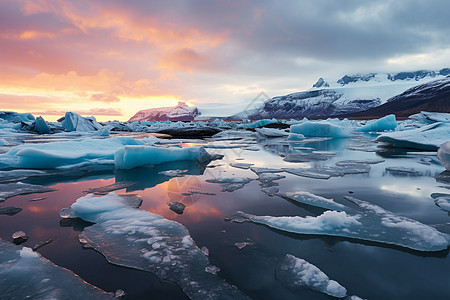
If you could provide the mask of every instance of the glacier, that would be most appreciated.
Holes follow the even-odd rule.
[[[206,271],[211,265],[207,257],[196,245],[186,228],[180,223],[168,220],[156,214],[138,209],[125,198],[110,192],[107,196],[95,197],[92,193],[80,198],[69,208],[63,211],[62,217],[77,217],[96,224],[85,228],[79,237],[80,242],[87,248],[93,248],[103,254],[110,263],[151,272],[162,278],[177,283],[190,299],[212,299],[219,298],[248,299],[238,289],[218,277]]]

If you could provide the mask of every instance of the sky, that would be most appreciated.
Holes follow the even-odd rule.
[[[261,102],[267,98],[308,89],[321,77],[338,79],[346,74],[427,70],[437,70],[450,66],[450,1],[444,0],[339,0],[230,1],[212,0],[180,0],[164,1],[142,0],[0,0],[0,110],[27,112],[43,116],[46,120],[53,121],[63,116],[65,111],[74,111],[84,115],[95,115],[99,121],[114,120],[126,121],[139,110],[165,106],[175,106],[179,100],[198,107],[203,114],[222,115],[237,113],[255,102]]]

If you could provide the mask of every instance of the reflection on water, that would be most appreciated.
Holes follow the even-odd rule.
[[[183,299],[184,295],[172,284],[160,281],[151,274],[110,266],[100,255],[91,250],[83,250],[77,240],[78,233],[90,224],[80,221],[61,221],[58,213],[61,208],[68,207],[88,189],[122,181],[137,181],[137,185],[116,193],[132,192],[141,195],[144,201],[140,208],[179,222],[186,226],[199,247],[206,246],[209,250],[211,263],[221,268],[219,275],[253,298],[260,299],[328,299],[328,297],[307,289],[291,290],[276,279],[276,270],[279,260],[289,253],[312,263],[349,290],[349,294],[371,299],[446,299],[450,293],[450,261],[447,251],[436,253],[419,253],[400,248],[334,237],[292,235],[250,223],[238,224],[223,220],[238,211],[259,215],[284,216],[318,216],[323,210],[293,203],[276,196],[270,197],[263,193],[257,175],[251,171],[232,167],[229,163],[236,162],[253,163],[257,167],[314,167],[333,166],[337,161],[385,158],[385,162],[372,165],[369,174],[348,174],[342,177],[333,177],[327,180],[307,178],[285,173],[286,178],[277,181],[281,192],[307,191],[346,205],[343,196],[350,195],[373,203],[400,215],[434,226],[443,232],[450,233],[449,215],[434,204],[431,193],[449,193],[450,176],[439,163],[424,164],[423,155],[402,150],[382,149],[377,153],[351,150],[352,146],[373,147],[372,135],[362,135],[348,139],[314,140],[296,143],[287,143],[282,139],[261,140],[262,151],[248,151],[241,149],[207,149],[213,153],[226,154],[225,159],[210,163],[217,166],[212,168],[193,162],[173,162],[149,168],[122,170],[84,171],[31,179],[26,182],[50,185],[58,190],[42,194],[45,200],[30,202],[36,195],[18,196],[7,200],[7,205],[22,207],[23,211],[12,217],[0,215],[0,237],[8,241],[14,231],[24,230],[30,238],[24,245],[31,247],[50,238],[55,241],[38,251],[57,264],[69,268],[86,280],[108,291],[124,288],[132,299]],[[309,149],[337,152],[326,160],[301,163],[290,163],[283,161],[283,156],[292,153],[312,153]],[[247,177],[254,180],[235,192],[221,192],[220,185],[204,181],[216,177]],[[421,176],[403,176],[385,171],[387,167],[413,167]],[[175,169],[188,170],[183,177],[169,177],[157,173]],[[175,213],[167,206],[170,201],[183,203],[186,207],[182,214]],[[237,249],[234,243],[250,240],[255,243],[241,250]]]

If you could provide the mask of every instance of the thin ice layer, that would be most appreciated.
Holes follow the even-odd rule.
[[[438,251],[447,249],[450,244],[450,236],[437,230],[432,227],[402,216],[397,215],[378,206],[352,197],[345,196],[346,199],[357,205],[358,209],[353,209],[349,208],[344,211],[339,212],[333,211],[327,211],[316,217],[306,216],[308,217],[284,217],[258,216],[241,213],[242,216],[247,217],[250,221],[268,226],[283,231],[301,234],[306,234],[336,236],[351,238],[395,245],[420,251]]]
[[[106,299],[114,299],[114,297],[84,281],[71,271],[57,266],[29,248],[15,245],[4,241],[0,239],[0,283],[1,299]]]
[[[308,192],[298,191],[300,192],[295,192],[277,193],[275,194],[283,198],[286,198],[293,201],[313,206],[320,207],[326,209],[341,211],[344,210],[345,206],[341,204],[336,202],[332,199],[325,198],[317,195],[312,194]]]
[[[55,191],[55,189],[43,186],[38,185],[28,184],[19,182],[17,183],[8,183],[0,184],[0,200],[3,200],[17,195],[21,195],[35,193],[41,193]]]
[[[322,271],[319,268],[303,259],[287,254],[281,263],[277,276],[281,281],[289,286],[304,286],[309,288],[326,294],[334,297],[341,298],[345,297],[347,294],[347,290],[337,282],[331,279]]]
[[[197,161],[206,164],[210,162],[213,158],[203,147],[168,148],[165,148],[150,146],[126,146],[117,151],[114,156],[114,161],[116,169],[131,169],[142,166],[159,164],[167,162],[188,160],[191,161]]]
[[[71,213],[64,212],[64,216],[78,217],[95,224],[86,228],[80,236],[80,241],[87,247],[91,247],[102,253],[110,262],[118,265],[130,267],[152,272],[163,278],[177,283],[191,299],[216,299],[222,297],[226,298],[243,299],[247,298],[235,288],[216,276],[205,271],[206,268],[211,267],[207,257],[196,245],[184,226],[177,222],[168,220],[158,215],[129,206],[127,199],[111,193],[101,197],[95,197],[91,194],[78,199],[71,207]]]

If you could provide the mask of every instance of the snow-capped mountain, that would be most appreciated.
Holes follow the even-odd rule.
[[[196,107],[189,107],[186,103],[182,102],[178,102],[178,105],[174,107],[166,107],[149,109],[140,111],[135,114],[129,121],[146,121],[150,122],[161,121],[192,121],[197,116],[201,114]]]
[[[402,93],[412,87],[438,79],[446,78],[450,73],[450,68],[445,68],[438,71],[427,71],[405,72],[391,74],[387,73],[375,73],[351,75],[346,75],[339,79],[334,81],[321,78],[314,84],[312,88],[306,91],[275,97],[267,101],[258,110],[247,113],[247,117],[251,119],[270,118],[283,118],[324,117],[347,114],[365,110],[379,106],[387,102],[387,100]]]
[[[422,111],[437,112],[450,112],[450,77],[436,80],[410,88],[404,92],[389,99],[385,104],[368,110],[346,115],[350,117],[380,117],[389,114],[394,114],[398,117],[406,117]]]

